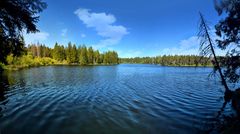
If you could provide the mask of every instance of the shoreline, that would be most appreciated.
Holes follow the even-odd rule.
[[[143,64],[148,65],[156,65],[164,67],[213,67],[213,65],[196,65],[198,66],[194,65],[165,65],[157,64],[143,63],[119,63],[122,64],[140,64],[145,65]]]
[[[84,65],[78,64],[74,64],[58,63],[54,63],[54,64],[38,65],[30,66],[32,65],[1,65],[0,71],[8,70],[9,71],[15,71],[24,69],[37,67],[50,66],[78,66],[82,67],[91,66],[112,66],[124,64],[140,64],[151,65],[155,65],[163,67],[193,67],[197,68],[200,67],[209,68],[214,66],[205,66],[201,65],[197,66],[193,65],[169,65],[153,64],[137,63],[127,63],[111,64],[88,64]]]
[[[88,66],[110,66],[119,65],[117,64],[89,64],[85,65],[77,64],[50,64],[46,65],[40,65],[32,66],[16,65],[4,65],[1,69],[0,67],[0,71],[5,71],[3,70],[12,71],[16,71],[24,69],[39,67],[50,66],[83,66],[81,67]]]

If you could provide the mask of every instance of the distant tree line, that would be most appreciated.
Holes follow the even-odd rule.
[[[165,66],[212,66],[212,62],[206,57],[202,57],[195,55],[162,55],[164,56],[148,57],[144,57],[126,58],[121,58],[120,61],[122,63],[131,63],[148,64],[159,64]]]
[[[31,53],[33,57],[47,57],[52,58],[60,62],[64,62],[65,61],[69,64],[92,65],[90,64],[118,64],[119,62],[118,53],[114,51],[109,51],[102,53],[99,52],[99,50],[95,50],[91,47],[87,47],[84,45],[78,46],[78,47],[70,42],[69,42],[66,48],[62,45],[57,44],[59,43],[55,43],[54,48],[51,48],[41,44],[34,44],[30,45],[26,48],[27,50],[27,52]]]

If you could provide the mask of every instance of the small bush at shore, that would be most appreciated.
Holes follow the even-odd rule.
[[[7,56],[7,69],[13,70],[17,70],[17,69],[29,67],[40,66],[51,65],[59,63],[55,60],[51,58],[47,57],[39,58],[41,57],[34,57],[30,54],[26,55],[22,55],[21,57],[15,57],[11,54]]]

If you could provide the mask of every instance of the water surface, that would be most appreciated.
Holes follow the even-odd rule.
[[[223,88],[217,80],[209,79],[208,76],[212,68],[177,67],[163,67],[155,65],[133,65],[123,64],[115,66],[88,66],[84,67],[76,66],[53,66],[33,68],[10,72],[5,72],[1,74],[0,85],[0,130],[1,134],[66,134],[92,133],[117,134],[129,133],[134,134],[181,133],[206,133],[214,122],[218,112],[222,105],[223,99]]]

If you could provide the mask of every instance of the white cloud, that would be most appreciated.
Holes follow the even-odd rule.
[[[67,33],[68,29],[66,28],[64,29],[62,29],[61,32],[61,36],[65,37]]]
[[[192,36],[187,39],[181,40],[179,43],[178,47],[165,48],[161,51],[160,52],[161,55],[165,55],[163,54],[170,55],[199,55],[200,39],[196,36]],[[216,47],[215,46],[215,51],[217,55],[225,55],[227,51],[228,50],[223,51]],[[213,40],[213,41],[217,38],[216,36],[212,36]]]
[[[87,36],[85,34],[81,34],[81,38],[85,38]]]
[[[194,49],[199,46],[200,42],[199,38],[197,36],[193,36],[187,39],[183,40],[180,41],[180,48],[185,49]]]
[[[26,34],[28,33],[24,32],[24,39],[26,44],[28,44],[40,42],[47,40],[48,36],[49,38],[49,33],[45,32],[32,33]]]
[[[125,27],[121,25],[114,25],[114,24],[116,21],[115,15],[103,13],[98,13],[92,12],[88,9],[79,8],[74,12],[83,23],[89,28],[94,28],[99,36],[100,36],[106,39],[101,40],[96,44],[92,46],[96,48],[101,48],[105,47],[119,43],[123,36],[129,33]]]
[[[179,47],[175,47],[167,48],[163,49],[160,53],[163,55],[165,54],[176,55],[174,54],[179,55],[186,55],[195,54],[195,55],[199,53],[199,42],[200,42],[197,36],[193,36],[189,38],[184,40],[181,40],[179,44]]]

